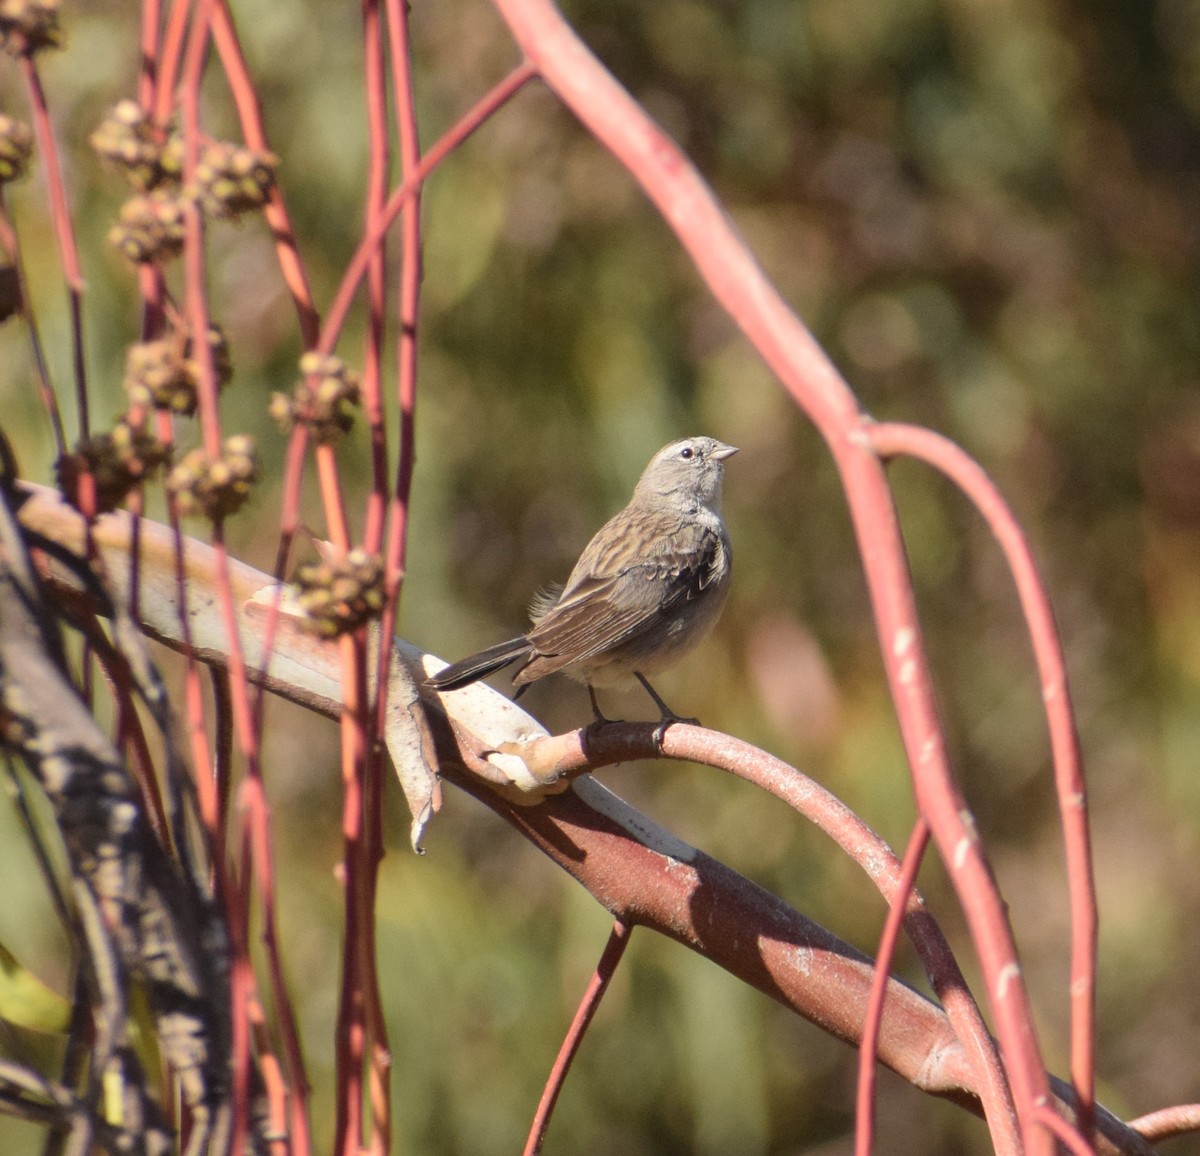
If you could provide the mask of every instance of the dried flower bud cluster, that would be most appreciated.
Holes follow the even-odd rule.
[[[166,484],[168,490],[176,499],[180,513],[185,516],[203,516],[214,522],[223,520],[237,511],[247,499],[259,473],[254,440],[246,435],[236,435],[227,439],[219,456],[214,460],[202,449],[191,451],[169,474]]]
[[[182,185],[185,149],[183,138],[169,126],[157,124],[137,102],[124,99],[110,109],[89,138],[94,150],[118,166],[136,192],[121,208],[118,221],[110,231],[108,240],[134,264],[163,263],[178,255],[184,246],[188,210],[193,206],[209,218],[233,218],[264,205],[275,183],[275,156],[221,141],[204,142],[188,187]],[[201,368],[193,335],[177,323],[157,339],[132,345],[126,357],[125,386],[132,406],[190,417],[197,410]],[[224,520],[243,505],[259,475],[253,440],[242,435],[228,438],[216,459],[200,449],[187,454],[171,472],[166,483],[182,514]],[[215,324],[204,334],[219,390],[231,379],[232,370],[226,336]],[[1,11],[16,0],[0,0]]]
[[[241,214],[261,209],[275,183],[275,170],[279,160],[271,153],[257,151],[225,142],[217,141],[206,145],[196,166],[194,182],[187,190],[187,195],[196,201],[207,216],[222,219],[238,218]]]
[[[119,222],[109,234],[109,240],[135,263],[166,260],[178,254],[182,246],[185,207],[193,203],[209,218],[235,219],[244,213],[262,208],[275,184],[276,156],[218,140],[203,144],[192,181],[185,188],[181,186],[185,146],[181,135],[156,125],[137,103],[126,98],[111,108],[91,135],[90,144],[101,155],[118,166],[139,194],[123,205]]]
[[[362,624],[378,617],[385,603],[384,568],[380,556],[356,547],[342,558],[305,564],[298,567],[296,577],[299,604],[306,613],[305,626],[313,632],[328,639],[353,630]]]
[[[295,388],[291,397],[278,393],[273,395],[269,409],[271,416],[286,430],[297,424],[304,424],[318,444],[334,444],[353,426],[354,412],[361,404],[361,393],[358,381],[340,358],[309,352],[301,357],[299,367],[305,377]]]
[[[187,416],[194,414],[197,406],[200,366],[195,357],[191,336],[182,331],[174,330],[158,340],[133,344],[127,352],[124,385],[131,403]],[[209,327],[207,338],[211,353],[218,389],[223,388],[233,376],[227,339],[222,329],[214,324]]]
[[[146,192],[178,176],[179,152],[178,138],[167,141],[163,132],[155,127],[147,113],[133,100],[126,99],[111,108],[89,138],[92,147],[101,155],[118,166],[135,189]]]
[[[150,192],[133,197],[122,206],[117,223],[108,233],[108,240],[131,261],[138,264],[164,261],[177,255],[182,250],[184,239],[184,205],[178,196],[164,189],[156,189]]]
[[[168,460],[170,450],[144,426],[135,425],[123,416],[109,432],[98,433],[81,441],[73,453],[65,455],[58,463],[59,483],[65,495],[77,508],[81,508],[81,481],[85,474],[94,478],[96,513],[114,510],[133,488],[153,477]]]
[[[32,152],[32,132],[26,124],[7,115],[0,114],[0,184],[14,181],[25,175]]]
[[[15,57],[30,55],[44,48],[60,46],[59,7],[58,0],[0,0],[0,44],[6,52]]]

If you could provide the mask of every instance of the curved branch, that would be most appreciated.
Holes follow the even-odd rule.
[[[963,908],[980,961],[1018,1111],[1023,1142],[1030,1156],[1050,1156],[1055,1144],[1036,1113],[1050,1093],[1029,1000],[1005,908],[966,803],[953,777],[938,716],[900,530],[884,471],[866,433],[869,421],[833,364],[770,283],[712,193],[682,152],[595,58],[549,0],[493,0],[520,47],[550,87],[596,139],[613,153],[664,216],[712,292],[823,435],[841,474],[862,558],[885,667],[911,771],[918,807],[927,821]]]
[[[1185,1104],[1172,1106],[1155,1111],[1128,1122],[1128,1127],[1144,1137],[1147,1141],[1155,1143],[1183,1135],[1195,1133],[1200,1133],[1200,1104]]]
[[[577,780],[565,792],[545,798],[538,806],[520,806],[446,762],[447,777],[500,816],[592,894],[618,921],[647,927],[681,943],[824,1030],[857,1046],[869,1001],[873,967],[865,956],[742,875],[689,845],[632,808],[589,775]],[[972,1062],[943,1011],[898,980],[889,979],[878,1043],[878,1060],[920,1090],[955,1102],[982,1115]],[[1097,1113],[1096,1153],[1154,1156],[1149,1144],[1102,1108]],[[1069,1116],[1072,1095],[1069,1085],[1048,1079],[1053,1105]]]
[[[421,763],[437,764],[446,778],[489,807],[580,883],[618,920],[639,924],[674,938],[837,1037],[857,1045],[868,1004],[873,968],[866,957],[735,871],[683,842],[585,775],[572,783],[560,780],[561,794],[544,794],[556,772],[538,765],[530,751],[565,754],[589,742],[592,760],[618,761],[654,751],[656,725],[621,724],[530,743],[545,731],[516,705],[486,686],[477,685],[452,693],[454,716],[413,706],[404,687],[393,685],[388,693],[395,706],[387,747],[404,774],[419,775]],[[879,1059],[916,1087],[979,1111],[977,1061],[964,1047],[945,1011],[895,979],[889,981],[879,1042]],[[300,631],[289,617],[267,673],[253,663],[249,675],[269,689],[333,719],[342,710],[336,675],[336,644],[320,642]],[[75,572],[55,555],[83,548],[83,519],[51,491],[28,485],[18,518],[26,530],[43,538],[37,561],[54,589],[71,598],[82,595]],[[726,769],[796,795],[818,797],[792,768],[730,737],[675,724],[662,735],[663,753],[680,758],[723,759]],[[142,627],[170,647],[182,649],[169,529],[143,520],[139,535]],[[182,551],[194,599],[190,631],[200,660],[220,668],[229,662],[220,619],[212,593],[211,547],[187,538]],[[132,519],[113,513],[97,520],[92,536],[119,599],[128,590]],[[239,624],[254,659],[261,657],[262,592],[276,589],[269,576],[237,563],[235,577],[243,617]],[[1100,1113],[1097,1152],[1150,1155],[1149,1145],[1108,1113]],[[478,757],[460,749],[460,735],[468,730],[485,738],[497,754],[474,774],[463,764]],[[397,639],[407,664],[432,670],[438,660]],[[1059,1109],[1068,1112],[1071,1090],[1047,1079]],[[535,766],[500,748],[523,749]]]
[[[1095,1082],[1096,957],[1098,933],[1098,909],[1091,853],[1086,787],[1065,662],[1050,601],[1025,536],[1007,503],[980,465],[949,439],[926,429],[898,423],[882,423],[870,429],[871,442],[881,457],[910,456],[940,471],[964,493],[985,520],[1001,547],[1016,586],[1037,663],[1049,732],[1066,856],[1072,928],[1072,954],[1069,992],[1072,1012],[1071,1069],[1079,1104],[1080,1128],[1087,1133]]]

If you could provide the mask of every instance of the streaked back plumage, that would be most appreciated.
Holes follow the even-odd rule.
[[[515,661],[521,661],[513,680],[519,687],[558,670],[592,687],[607,686],[637,676],[667,715],[668,711],[643,677],[671,665],[708,633],[723,608],[732,572],[732,552],[720,515],[724,462],[736,449],[709,437],[689,437],[669,444],[656,453],[640,476],[629,504],[602,527],[585,548],[561,592],[550,587],[531,604],[532,627],[529,633],[453,664],[427,681],[439,691],[462,686]]]

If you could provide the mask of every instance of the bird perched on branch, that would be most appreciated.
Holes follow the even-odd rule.
[[[530,608],[532,627],[527,633],[460,660],[427,679],[428,685],[442,692],[457,689],[515,662],[520,663],[512,681],[520,687],[559,671],[587,685],[597,721],[605,721],[594,691],[636,677],[657,704],[664,723],[683,720],[665,704],[646,678],[676,662],[712,629],[727,598],[732,570],[731,545],[720,514],[724,463],[737,449],[709,437],[691,437],[671,443],[656,453],[639,479],[630,503],[593,536],[562,589],[553,588],[535,598]]]

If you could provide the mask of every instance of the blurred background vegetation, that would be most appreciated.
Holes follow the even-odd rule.
[[[1100,1097],[1122,1115],[1199,1098],[1200,922],[1200,156],[1200,3],[1188,0],[573,0],[565,10],[600,56],[695,159],[770,274],[876,416],[925,423],[959,441],[997,479],[1034,541],[1064,634],[1091,782],[1101,914]],[[450,658],[519,631],[531,592],[564,576],[590,533],[623,503],[650,453],[674,437],[703,431],[742,447],[727,472],[726,503],[738,567],[732,598],[714,638],[660,687],[676,707],[772,750],[828,785],[898,846],[914,815],[840,485],[818,437],[720,312],[628,176],[535,84],[433,175],[425,195],[417,476],[401,632]],[[606,914],[482,808],[453,794],[416,859],[395,797],[380,896],[382,972],[393,1037],[399,1151],[484,1156],[517,1152],[557,1044],[607,932]],[[855,1056],[686,951],[640,933],[584,1047],[551,1128],[550,1153],[848,1153]],[[1009,903],[1052,1065],[1065,1071],[1066,901],[1040,698],[1009,578],[985,529],[951,490],[921,467],[898,465],[894,480],[955,759]],[[235,8],[318,300],[326,304],[359,233],[366,153],[356,4],[237,0]],[[275,704],[267,717],[267,772],[279,848],[283,939],[307,1049],[318,1141],[330,1134],[341,840],[336,728]],[[87,348],[97,420],[120,411],[123,348],[138,332],[133,276],[104,241],[124,190],[85,146],[103,108],[134,92],[137,14],[127,3],[65,4],[66,50],[41,58],[72,191],[87,277]],[[678,833],[746,873],[869,952],[884,914],[868,882],[776,802],[694,766],[653,764],[606,771],[605,781]],[[237,375],[226,397],[225,428],[258,434],[269,476],[254,506],[229,527],[243,557],[271,565],[283,439],[265,417],[269,393],[291,383],[300,342],[261,221],[212,230],[211,302],[230,335]],[[502,24],[484,2],[414,3],[418,111],[426,145],[518,59]],[[63,991],[66,952],[10,808],[0,812],[0,942]],[[40,173],[10,195],[59,392],[70,412],[68,322]],[[981,1123],[884,1078],[879,1153],[988,1151]],[[0,328],[0,413],[30,478],[51,481],[53,457],[19,321]],[[582,689],[553,679],[522,701],[556,730],[591,717]],[[921,882],[973,976],[971,951],[940,868],[929,864]],[[367,456],[361,428],[340,451],[346,481],[365,491]],[[15,66],[0,62],[3,111],[25,116]],[[208,129],[233,132],[226,94],[210,86]],[[4,1151],[33,1150],[34,1131],[0,1120]],[[45,1052],[47,1042],[7,1034],[0,1051]],[[641,716],[646,702],[610,697],[611,713]],[[338,352],[355,361],[353,331]]]

